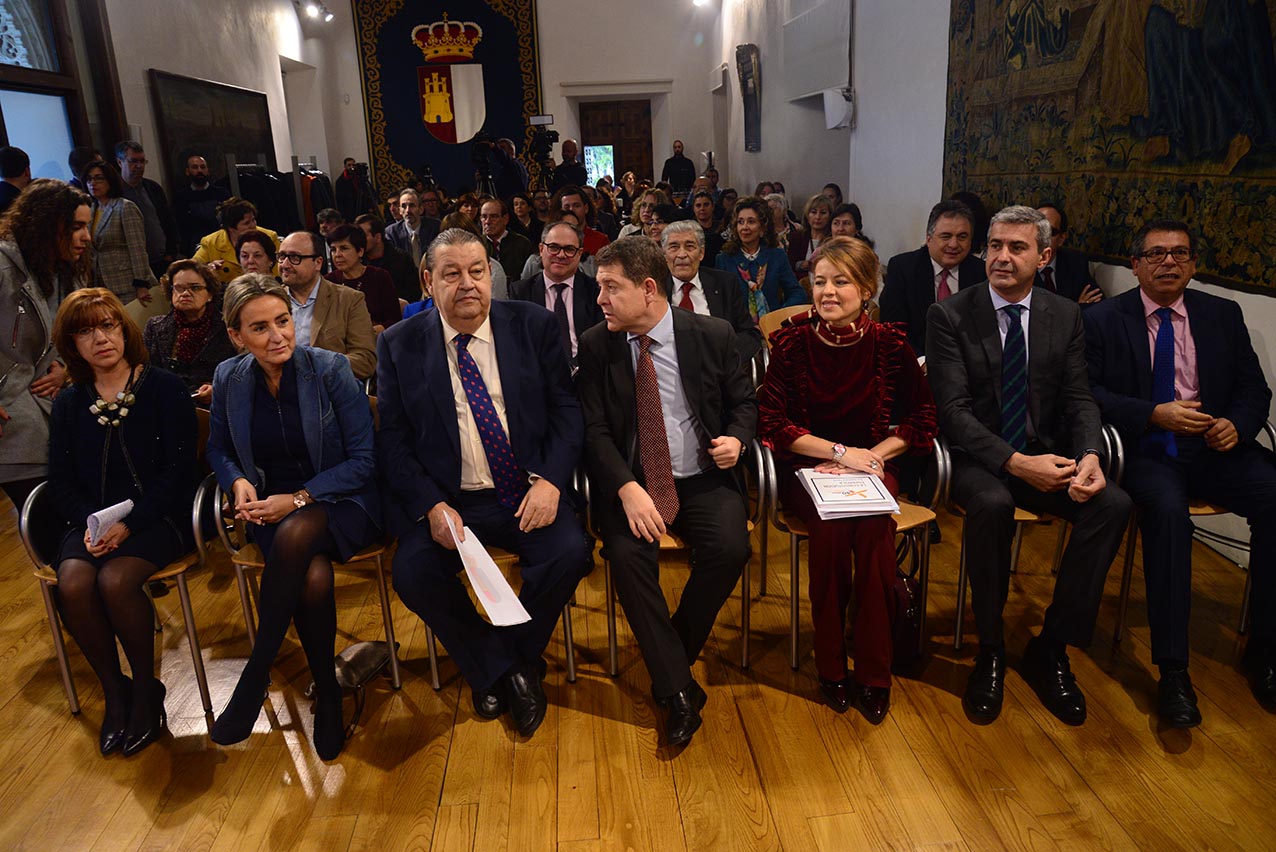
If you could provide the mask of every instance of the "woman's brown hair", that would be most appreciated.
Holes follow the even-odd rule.
[[[200,276],[210,295],[211,299],[210,304],[217,302],[222,292],[221,283],[207,265],[190,259],[183,259],[171,263],[164,274],[160,279],[160,283],[166,296],[171,302],[173,293],[173,282],[177,274],[183,271],[191,271],[196,273]]]
[[[865,301],[873,299],[877,294],[880,262],[874,250],[863,240],[842,236],[836,236],[824,240],[810,258],[810,267],[813,276],[816,265],[821,261],[827,260],[852,280],[860,290]]]
[[[73,381],[77,383],[91,384],[94,378],[93,369],[79,353],[75,337],[83,329],[90,328],[107,319],[112,319],[120,323],[124,338],[124,358],[131,367],[147,363],[149,358],[140,329],[128,315],[118,297],[108,289],[95,287],[76,290],[64,299],[55,318],[53,333],[53,342]]]
[[[764,200],[755,196],[745,196],[739,198],[732,209],[729,219],[729,238],[721,251],[726,254],[732,254],[742,251],[736,229],[736,221],[740,212],[744,210],[753,210],[758,218],[762,231],[758,246],[774,247],[778,245],[773,221],[769,204]]]
[[[73,263],[64,259],[63,246],[70,241],[78,208],[91,206],[91,198],[80,190],[56,179],[36,179],[31,182],[0,218],[0,239],[15,241],[29,271],[46,297],[52,294],[58,277],[64,275],[70,278],[86,280],[91,266],[90,251],[86,250],[79,260]]]

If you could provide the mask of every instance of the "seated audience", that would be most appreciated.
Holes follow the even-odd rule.
[[[633,205],[635,197],[637,182],[636,175],[631,171],[627,171],[621,176],[618,190],[615,195],[615,200],[619,216],[624,219],[632,218]]]
[[[479,224],[479,215],[481,208],[482,201],[476,193],[472,192],[466,192],[457,198],[454,211],[468,217],[476,226]]]
[[[554,313],[560,340],[572,366],[576,365],[579,335],[604,319],[597,302],[599,294],[597,280],[580,269],[582,234],[578,227],[566,221],[559,221],[546,225],[543,242],[538,247],[543,270],[510,285],[510,298],[539,304]]]
[[[927,356],[927,311],[931,305],[942,302],[958,291],[979,284],[988,278],[983,262],[971,253],[974,214],[960,202],[944,201],[935,205],[929,214],[925,243],[921,248],[892,257],[888,263],[884,288],[879,300],[881,322],[903,323],[906,328],[910,344],[919,356]]]
[[[864,309],[877,291],[878,261],[872,249],[859,241],[840,236],[823,242],[812,258],[813,309],[790,320],[772,336],[770,365],[759,393],[759,434],[779,454],[779,491],[784,507],[800,516],[810,533],[809,585],[819,685],[825,701],[839,714],[854,705],[874,725],[883,721],[889,706],[895,620],[896,524],[891,514],[823,521],[794,471],[807,467],[821,473],[865,473],[880,478],[893,495],[900,493],[895,458],[905,453],[928,454],[938,431],[934,403],[924,376],[901,328],[875,323]],[[845,619],[854,589],[855,676],[848,678]]]
[[[711,193],[707,191],[698,191],[691,197],[691,208],[694,219],[700,226],[705,237],[705,255],[703,261],[704,266],[712,267],[725,242],[720,234],[721,228],[721,223],[715,216],[717,211]]]
[[[441,220],[448,211],[445,202],[446,200],[441,190],[433,186],[425,186],[418,193],[421,204],[421,215],[428,218]]]
[[[509,228],[509,208],[505,201],[498,198],[485,201],[480,209],[480,224],[489,249],[489,253],[504,269],[507,279],[520,273],[523,266],[534,250],[528,238]]]
[[[534,245],[540,242],[544,223],[535,215],[530,198],[525,192],[520,192],[511,197],[510,204],[511,215],[509,227],[524,236]]]
[[[489,260],[491,283],[491,299],[502,300],[509,298],[509,282],[513,280],[512,276],[507,275],[502,265],[492,258],[489,250]],[[482,239],[483,235],[477,221],[459,212],[453,212],[444,217],[442,224],[443,231],[452,228],[458,228],[469,232]],[[488,245],[485,240],[484,245]]]
[[[329,240],[330,235],[339,227],[346,223],[343,215],[334,208],[323,208],[315,215],[318,226],[318,232],[324,243],[325,259],[328,269],[332,269],[334,265],[330,249]]]
[[[581,223],[584,235],[583,248],[591,255],[596,255],[600,249],[610,241],[607,236],[590,225],[594,215],[594,209],[588,195],[578,186],[570,184],[557,189],[553,201],[553,207],[564,212],[569,212],[575,215]]]
[[[529,257],[522,270],[522,280],[528,279],[543,271],[542,255],[538,252]],[[561,210],[559,216],[546,224],[546,228],[560,222],[565,223],[576,229],[577,233],[583,233],[581,220],[573,213]],[[596,271],[595,259],[582,248],[578,256],[577,265],[582,272],[591,277],[595,277]],[[494,280],[493,285],[495,294],[498,283]]]
[[[419,196],[415,189],[404,189],[399,196],[399,207],[401,218],[385,228],[384,237],[386,242],[411,259],[414,267],[419,266],[421,257],[432,239],[439,233],[440,225],[439,220],[423,214]]]
[[[844,203],[844,198],[843,193],[839,185],[835,183],[826,183],[822,189],[821,193],[829,202],[831,208],[835,210]]]
[[[654,698],[666,709],[665,742],[672,747],[687,743],[699,728],[706,695],[690,670],[707,640],[717,614],[735,586],[750,553],[743,484],[736,465],[756,433],[757,407],[754,388],[739,356],[735,331],[723,320],[671,308],[667,262],[656,243],[636,235],[607,246],[599,255],[600,304],[607,321],[582,334],[578,383],[586,421],[586,456],[592,483],[591,510],[611,563],[612,580],[645,661]],[[689,545],[691,573],[676,611],[670,615],[659,579],[659,540],[671,530]]]
[[[716,268],[736,275],[747,298],[750,315],[754,320],[773,309],[810,302],[809,297],[797,281],[784,251],[777,247],[774,236],[772,216],[766,203],[755,197],[744,197],[734,205],[730,222],[730,237],[715,261]]]
[[[542,684],[546,669],[542,654],[590,556],[573,512],[569,495],[582,444],[582,420],[556,322],[545,309],[514,300],[491,301],[488,257],[481,237],[460,229],[447,229],[429,246],[423,275],[434,294],[436,309],[391,328],[378,340],[379,449],[387,500],[387,525],[399,541],[393,564],[394,586],[403,602],[433,629],[470,686],[475,712],[491,720],[509,711],[519,735],[530,737],[544,720],[547,704]],[[516,626],[496,627],[481,617],[458,575],[462,568],[452,530],[460,537],[472,532],[482,543],[517,553],[523,582],[519,597],[532,619]]]
[[[1091,386],[1104,419],[1120,431],[1125,453],[1123,486],[1138,507],[1153,662],[1159,667],[1157,710],[1161,723],[1174,728],[1195,727],[1202,719],[1188,671],[1193,525],[1188,501],[1204,499],[1248,519],[1250,529],[1251,631],[1243,660],[1255,696],[1268,710],[1276,710],[1276,565],[1276,457],[1255,439],[1269,413],[1272,396],[1238,303],[1187,287],[1196,271],[1197,240],[1184,222],[1158,218],[1143,225],[1132,242],[1131,261],[1139,286],[1083,312]]]
[[[219,314],[221,285],[208,266],[186,258],[172,263],[160,282],[171,305],[169,313],[148,319],[143,334],[143,340],[152,364],[168,370],[184,382],[191,397],[200,406],[206,407],[210,404],[214,371],[220,362],[237,354]]]
[[[420,286],[420,298],[416,301],[412,302],[405,307],[403,311],[403,319],[407,319],[430,309],[434,306],[432,295],[432,291],[429,284],[428,277],[423,274],[419,274]],[[424,272],[424,266],[421,271]]]
[[[291,325],[295,328],[295,336],[300,345],[337,352],[346,356],[356,377],[362,381],[371,377],[376,370],[375,332],[363,292],[327,281],[322,275],[323,267],[322,242],[318,235],[305,231],[298,231],[288,235],[281,244],[278,256],[282,281],[288,292],[292,309]]]
[[[1062,208],[1053,203],[1047,203],[1036,208],[1049,220],[1052,230],[1051,242],[1052,254],[1050,261],[1038,274],[1037,284],[1084,305],[1092,304],[1103,299],[1103,293],[1090,272],[1089,265],[1084,254],[1064,246],[1068,236],[1068,218]]]
[[[66,296],[58,312],[52,337],[74,383],[55,400],[50,423],[48,489],[67,526],[54,561],[58,577],[56,598],[63,623],[75,639],[103,689],[105,707],[99,740],[100,753],[132,755],[156,740],[166,726],[165,687],[155,676],[155,641],[152,603],[144,588],[148,578],[192,548],[191,509],[197,474],[196,419],[187,388],[179,378],[149,364],[141,333],[113,292],[89,287]],[[87,529],[87,516],[127,500],[134,503],[128,513],[93,540]],[[131,678],[121,672],[117,641],[128,660]]]
[[[152,298],[150,289],[156,283],[148,262],[145,227],[142,215],[137,206],[122,196],[122,182],[114,167],[104,162],[94,162],[87,167],[81,177],[93,197],[92,231],[93,241],[93,285],[105,288],[114,293],[126,304],[136,299],[144,305],[149,304]]]
[[[217,206],[217,219],[222,228],[203,237],[193,256],[196,261],[209,264],[223,285],[242,274],[244,270],[240,264],[237,249],[239,238],[251,231],[259,231],[267,235],[278,249],[280,240],[278,234],[257,224],[257,208],[253,203],[233,195]],[[280,270],[276,267],[271,273],[279,276]]]
[[[671,303],[678,307],[706,316],[714,316],[729,322],[735,330],[737,346],[742,362],[746,364],[757,354],[762,345],[760,332],[750,316],[743,289],[732,274],[703,265],[705,254],[705,232],[696,222],[678,221],[666,227],[661,236],[661,244],[671,276],[669,291]]]
[[[833,207],[824,195],[815,195],[808,200],[803,213],[803,228],[794,230],[787,251],[790,263],[799,279],[805,278],[811,269],[811,257],[825,239],[831,235],[831,223]]]
[[[238,239],[236,248],[241,268],[245,273],[254,272],[278,278],[275,272],[278,268],[276,243],[271,237],[259,230],[254,229],[241,235]]]
[[[636,204],[637,218],[631,218],[630,223],[620,230],[619,235],[621,237],[644,233],[651,223],[651,219],[655,209],[659,205],[668,205],[672,203],[667,194],[660,190],[654,189],[647,189],[638,195]]]
[[[864,232],[862,212],[856,203],[843,203],[833,209],[830,225],[831,236],[842,236],[855,237],[867,243],[870,247],[874,247],[874,241]]]
[[[363,214],[355,219],[355,223],[364,231],[366,239],[366,248],[363,258],[364,264],[386,271],[390,276],[396,293],[399,299],[411,303],[420,298],[417,269],[413,265],[411,259],[387,242],[384,238],[384,225],[381,220],[370,214]]]
[[[224,299],[225,325],[242,354],[219,365],[216,375],[207,457],[239,520],[244,521],[265,562],[258,598],[258,625],[255,643],[228,704],[211,727],[210,740],[225,746],[250,737],[270,681],[270,669],[291,622],[296,627],[315,686],[314,745],[321,760],[335,760],[344,746],[342,695],[334,664],[336,613],[332,562],[345,561],[380,537],[380,499],[376,484],[373,416],[367,398],[343,356],[297,344],[290,293],[270,277],[252,272],[231,282]]]
[[[652,212],[650,224],[644,230],[643,234],[659,244],[664,228],[669,224],[683,220],[683,211],[674,204],[662,204],[656,206]]]
[[[783,194],[776,192],[763,197],[770,211],[777,246],[785,251],[787,257],[788,246],[791,234],[795,234],[798,230],[792,227],[788,214],[787,200]]]
[[[388,215],[389,223],[387,227],[392,224],[401,220],[402,216],[399,205],[400,192],[392,192],[385,198],[384,207]]]
[[[1058,565],[1054,593],[1039,635],[1027,642],[1020,671],[1049,711],[1066,724],[1079,725],[1086,719],[1086,700],[1070,670],[1066,646],[1087,647],[1092,635],[1108,569],[1121,542],[1130,510],[1130,498],[1118,487],[1106,482],[1102,467],[1100,417],[1088,386],[1080,310],[1076,303],[1032,285],[1036,274],[1049,258],[1049,224],[1036,209],[1014,205],[992,217],[986,266],[990,282],[968,288],[930,307],[927,317],[928,375],[937,406],[940,428],[952,445],[952,498],[966,513],[964,550],[981,650],[962,699],[967,714],[977,724],[990,724],[1000,713],[1004,692],[1006,655],[1002,613],[1009,589],[1015,506],[1071,521],[1074,528]]]
[[[611,240],[617,237],[620,226],[614,212],[614,205],[609,194],[604,190],[600,190],[592,186],[584,185],[582,188],[594,209],[593,222],[597,229]]]
[[[378,334],[401,319],[401,306],[393,283],[387,271],[363,263],[366,246],[366,235],[362,227],[342,224],[330,231],[327,238],[334,268],[328,275],[328,280],[355,289],[364,295],[365,303],[372,320],[374,332]]]

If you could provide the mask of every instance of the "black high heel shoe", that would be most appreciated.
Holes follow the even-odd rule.
[[[162,682],[156,681],[157,705],[148,716],[148,723],[146,729],[140,732],[127,733],[122,750],[122,754],[127,757],[136,754],[157,739],[167,726],[166,711],[164,705],[166,694],[166,688]]]
[[[343,715],[342,693],[338,690],[334,695],[321,695],[316,698],[313,734],[313,740],[318,756],[325,761],[335,760],[344,748],[345,734]]]
[[[241,681],[237,685],[230,700],[221,715],[217,717],[210,731],[210,741],[223,746],[232,745],[246,740],[251,734],[266,698],[269,685],[269,679],[258,687],[248,685],[241,676]]]
[[[125,740],[127,722],[131,710],[130,703],[126,698],[123,716],[124,723],[117,726],[108,721],[114,716],[110,702],[107,702],[99,738],[99,745],[100,753],[105,756],[120,750]],[[131,695],[132,683],[131,679],[124,678],[125,683],[124,692],[126,696]]]

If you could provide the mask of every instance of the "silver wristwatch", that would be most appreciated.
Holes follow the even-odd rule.
[[[832,449],[832,460],[837,463],[841,463],[843,458],[847,451],[847,449],[842,443],[834,443]]]

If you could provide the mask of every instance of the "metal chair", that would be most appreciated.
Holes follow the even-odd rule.
[[[59,581],[53,564],[65,527],[60,514],[53,509],[46,483],[41,483],[29,496],[22,507],[19,519],[19,535],[28,554],[35,567],[34,574],[39,583],[64,688],[72,714],[80,713],[80,704],[70,670],[65,645],[53,592]],[[214,479],[210,474],[198,487],[192,504],[190,517],[196,549],[152,574],[148,581],[176,578],[186,631],[203,707],[206,713],[212,713],[211,699],[191,603],[186,573],[190,569],[204,564],[210,544],[205,541],[203,529],[212,516]]]
[[[809,537],[809,530],[799,516],[786,511],[779,505],[778,484],[773,452],[768,448],[762,448],[762,465],[770,523],[789,536],[790,566],[790,665],[793,670],[799,669],[800,567],[799,550],[801,540]],[[936,519],[933,509],[937,499],[946,492],[949,473],[947,454],[940,455],[938,440],[934,454],[936,483],[930,503],[926,507],[899,500],[900,514],[897,518],[897,534],[903,535],[917,556],[921,599],[920,608],[919,647],[924,644],[929,570],[929,544],[928,524]]]
[[[1131,513],[1127,534],[1118,610],[1113,639],[1115,644],[1122,641],[1132,579],[1135,548],[1137,542],[1139,513],[1137,507]],[[1125,454],[1122,440],[1117,430],[1111,424],[1103,424],[1104,440],[1110,449],[1110,478],[1119,484],[1124,476]],[[1194,537],[1208,543],[1218,544],[1247,552],[1251,549],[1249,541],[1209,530],[1195,528]],[[1188,500],[1189,516],[1193,518],[1230,514],[1224,507],[1202,500]],[[1243,635],[1248,632],[1253,574],[1246,570],[1246,580],[1243,592],[1238,632]],[[1266,438],[1269,448],[1276,449],[1276,427],[1269,421],[1262,426],[1261,435]]]

